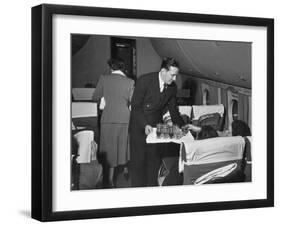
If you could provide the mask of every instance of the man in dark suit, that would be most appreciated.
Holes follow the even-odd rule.
[[[157,145],[149,144],[146,143],[146,136],[152,132],[152,128],[157,126],[155,124],[162,122],[163,115],[168,111],[171,117],[173,123],[175,123],[181,127],[184,123],[179,113],[176,102],[176,98],[177,88],[174,82],[179,71],[179,63],[173,58],[168,57],[163,59],[161,66],[160,72],[157,72],[143,75],[137,80],[131,104],[130,131],[131,161],[130,165],[131,171],[132,187],[157,186],[157,179],[158,171],[161,161],[157,151]]]

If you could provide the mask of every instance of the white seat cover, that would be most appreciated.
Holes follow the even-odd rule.
[[[75,101],[91,101],[92,99],[93,94],[95,90],[95,88],[72,88],[72,93]]]
[[[191,117],[191,115],[192,107],[190,106],[179,106],[179,110],[180,114],[184,115],[188,115],[186,116]]]
[[[89,117],[97,117],[97,103],[89,102],[72,102],[72,118]]]
[[[193,165],[211,163],[226,161],[238,160],[242,159],[245,145],[245,140],[240,136],[233,137],[222,137],[212,138],[190,142],[185,144],[186,157],[185,161],[183,158],[184,163],[188,165]]]
[[[94,160],[96,159],[97,147],[97,146],[94,141],[94,132],[89,130],[84,130],[86,131],[81,131],[75,134],[74,136],[77,140],[78,144],[78,152],[77,163],[89,163]]]

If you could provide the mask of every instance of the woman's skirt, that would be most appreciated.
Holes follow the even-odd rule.
[[[123,165],[127,163],[128,162],[130,158],[129,156],[130,152],[129,147],[128,124],[126,123],[101,123],[100,149],[100,151],[104,156],[109,167],[115,167],[119,165]]]

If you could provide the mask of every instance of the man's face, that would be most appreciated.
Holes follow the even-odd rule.
[[[163,76],[164,74],[163,79],[164,83],[168,84],[169,85],[176,80],[176,77],[179,71],[179,68],[172,66],[170,66],[169,69],[170,70],[162,69]]]

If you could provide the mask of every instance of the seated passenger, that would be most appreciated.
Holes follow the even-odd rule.
[[[198,134],[197,140],[200,140],[209,138],[218,137],[218,134],[215,129],[211,126],[207,125],[208,126],[202,126],[200,132]]]
[[[249,127],[246,122],[245,122],[241,120],[234,120],[231,125],[232,131],[231,135],[234,136],[240,136],[244,137],[247,136],[251,136],[251,132]],[[204,126],[203,127],[192,125],[193,124],[188,124],[187,126],[190,131],[194,133],[198,133],[198,137]],[[218,133],[217,134],[218,136]]]
[[[241,136],[243,137],[247,136],[251,136],[251,132],[249,127],[244,121],[238,120],[234,120],[232,123],[231,128],[232,126],[232,136]]]
[[[197,133],[201,131],[201,127],[199,126],[197,126],[192,124],[188,124],[186,125],[188,129],[192,132],[193,132]]]
[[[245,181],[248,182],[252,181],[252,172],[251,159],[252,161],[251,152],[251,144],[250,140],[248,136],[251,136],[251,132],[249,126],[244,121],[238,120],[234,120],[232,123],[231,128],[232,126],[232,136],[239,136],[246,137],[245,140],[246,144],[244,153],[245,165],[244,164]]]

